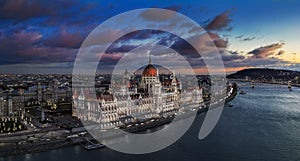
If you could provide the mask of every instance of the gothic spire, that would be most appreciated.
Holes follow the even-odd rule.
[[[151,55],[149,52],[149,64],[152,64]]]

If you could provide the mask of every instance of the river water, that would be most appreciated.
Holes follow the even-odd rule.
[[[234,107],[229,107],[229,105],[225,105],[222,115],[217,125],[210,135],[203,140],[198,140],[198,134],[205,114],[198,115],[190,129],[183,137],[171,146],[161,151],[149,154],[141,155],[133,155],[120,153],[106,148],[91,151],[87,151],[81,146],[70,147],[46,152],[1,158],[0,161],[199,161],[203,160],[216,161],[223,160],[233,161],[278,160],[300,160],[300,88],[293,88],[293,91],[289,91],[286,86],[262,84],[256,84],[255,89],[251,89],[249,85],[241,83],[241,89],[245,91],[245,95],[238,94],[236,98],[230,103]]]

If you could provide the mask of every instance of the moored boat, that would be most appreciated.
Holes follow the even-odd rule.
[[[97,144],[92,144],[84,146],[85,149],[87,150],[91,150],[98,149],[106,146],[104,145],[99,143]]]
[[[291,81],[288,81],[288,88],[291,92],[292,88]]]
[[[244,95],[246,94],[246,92],[242,90],[238,93]]]

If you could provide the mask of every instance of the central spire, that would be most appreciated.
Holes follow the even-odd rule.
[[[151,55],[149,52],[149,64],[152,64]]]

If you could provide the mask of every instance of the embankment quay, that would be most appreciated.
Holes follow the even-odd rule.
[[[258,80],[254,79],[256,80],[239,79],[229,79],[230,82],[241,82],[256,83],[270,84],[283,85],[288,85],[288,82],[286,81],[268,81],[262,80],[256,79]],[[291,86],[296,87],[300,87],[300,84],[298,84],[291,82]]]
[[[64,147],[76,145],[85,145],[87,142],[87,140],[93,140],[93,137],[88,133],[84,127],[77,127],[70,130],[63,129],[59,128],[47,128],[29,131],[22,131],[10,134],[1,134],[0,139],[0,156],[3,157],[12,155],[16,155],[29,153],[33,153],[52,150]],[[219,99],[215,102],[211,102],[208,100],[205,101],[203,106],[194,108],[195,107],[188,108],[184,110],[176,115],[177,120],[184,119],[196,115],[196,113],[199,114],[203,113],[209,110],[209,105],[212,104],[216,105],[222,102],[226,103],[234,99],[237,93],[237,88],[232,88],[225,98]],[[164,118],[159,118],[148,120],[143,121],[145,122],[138,122],[130,126],[120,127],[122,130],[133,133],[146,130],[151,128],[158,127],[169,123],[174,120],[175,115]],[[103,136],[102,139],[108,139],[122,135],[124,133],[116,133],[113,128],[112,130],[102,131],[101,134]]]

